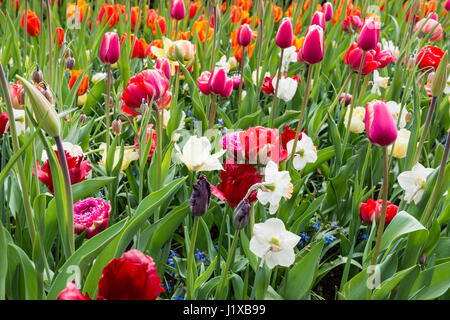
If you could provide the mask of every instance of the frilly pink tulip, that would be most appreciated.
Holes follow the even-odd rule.
[[[222,68],[215,67],[212,72],[209,81],[209,91],[213,93],[219,95],[222,93],[226,84],[227,78],[225,70]]]
[[[120,54],[120,51],[119,38],[116,32],[106,32],[103,37],[100,49],[100,59],[105,63],[109,64],[113,64],[117,62],[119,58]]]
[[[333,8],[331,3],[329,2],[325,2],[327,3],[323,4],[323,11],[325,15],[325,19],[326,21],[330,21],[333,17]]]
[[[317,25],[321,27],[323,29],[325,29],[326,23],[325,15],[323,12],[317,11],[316,11],[313,16],[311,22],[311,26],[313,25]]]
[[[107,228],[109,218],[111,210],[110,202],[105,202],[101,199],[95,198],[87,198],[87,199],[78,201],[74,205],[74,230],[76,234],[80,234],[87,229],[86,237],[88,239],[94,236]]]
[[[424,18],[417,22],[415,26],[415,32],[419,32],[418,37],[423,38],[429,34],[430,34],[429,39],[429,41],[434,42],[442,39],[443,33],[443,29],[440,23],[437,21],[431,18]]]
[[[303,46],[299,54],[301,55],[301,60],[302,60],[309,64],[315,64],[323,60],[324,54],[324,35],[323,28],[318,25],[311,25],[308,29],[304,41]]]
[[[291,20],[286,17],[281,20],[276,37],[276,42],[277,46],[283,49],[285,49],[291,46],[292,46],[293,36],[293,29]]]
[[[239,45],[245,47],[249,45],[250,45],[252,38],[252,31],[249,25],[248,24],[244,24],[239,27],[237,35],[237,41]]]
[[[359,35],[358,40],[358,44],[359,48],[365,51],[367,51],[375,49],[379,41],[380,27],[379,23],[375,21],[372,19],[367,19],[364,24]]]
[[[167,79],[170,79],[171,75],[171,72],[170,63],[168,59],[163,57],[164,58],[158,58],[156,62],[156,69],[160,70],[165,75]]]
[[[371,143],[378,146],[387,146],[392,144],[396,140],[397,136],[397,129],[396,124],[389,109],[386,104],[384,100],[375,100],[366,104],[365,125],[366,129],[366,133]]]
[[[185,7],[184,0],[173,0],[171,4],[171,6],[170,13],[172,18],[176,20],[183,20],[185,17],[186,11]]]

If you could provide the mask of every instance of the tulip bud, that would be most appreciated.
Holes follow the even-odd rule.
[[[311,25],[308,29],[305,38],[302,49],[302,59],[309,64],[315,64],[323,60],[324,54],[324,35],[322,27],[318,25]]]
[[[375,100],[366,104],[365,125],[366,129],[366,133],[371,143],[378,146],[387,146],[391,144],[396,140],[397,136],[397,129],[396,124],[389,109],[384,101],[380,100]]]
[[[323,6],[323,11],[325,15],[325,19],[326,21],[330,21],[333,17],[333,8],[331,3],[330,2],[326,2]]]
[[[326,21],[325,16],[323,12],[316,11],[313,16],[311,22],[311,26],[313,25],[317,25],[321,27],[323,28],[321,29],[325,29]]]
[[[378,23],[372,19],[367,19],[364,25],[361,30],[360,34],[358,38],[358,44],[359,48],[365,51],[368,51],[376,48],[379,38],[380,28],[379,23]]]
[[[38,65],[36,65],[36,69],[33,71],[32,76],[34,83],[37,84],[41,83],[43,80],[43,75],[41,70],[40,70]]]
[[[35,115],[37,119],[43,119],[45,115],[45,120],[42,127],[50,136],[55,137],[60,135],[61,127],[60,121],[58,115],[55,110],[53,106],[35,86],[22,77],[18,75],[15,76],[20,79],[25,90],[26,90],[31,102]]]
[[[283,49],[285,49],[291,46],[292,46],[293,34],[293,29],[291,21],[289,18],[285,17],[281,21],[276,37],[276,42],[277,46]]]
[[[116,32],[106,32],[103,37],[100,49],[100,59],[105,63],[109,64],[113,64],[117,62],[119,58],[120,54],[120,51],[119,38]]]
[[[170,79],[171,75],[171,70],[169,60],[166,58],[158,58],[156,62],[156,69],[157,69],[163,72],[167,79]]]
[[[119,135],[121,134],[122,126],[122,122],[116,119],[112,123],[112,130],[114,134],[118,136]]]
[[[209,81],[209,89],[212,93],[216,94],[220,94],[222,93],[226,83],[227,77],[224,69],[222,68],[215,67],[212,72]]]
[[[446,87],[447,83],[447,79],[448,75],[447,74],[448,52],[445,52],[445,53],[442,57],[438,67],[431,83],[431,89],[432,95],[436,97],[441,95],[444,91]]]
[[[347,93],[343,93],[339,98],[339,103],[343,103],[341,102],[344,101],[344,105],[347,106],[350,104],[352,97],[353,96]]]
[[[236,208],[233,213],[233,217],[232,222],[234,227],[238,230],[242,229],[246,227],[248,223],[250,218],[251,204],[250,204],[248,199],[246,198],[241,201],[240,202]]]
[[[186,11],[185,7],[184,0],[173,0],[171,4],[171,6],[170,13],[172,18],[176,20],[183,20],[185,17]]]
[[[244,24],[239,27],[237,35],[237,41],[239,45],[245,47],[249,45],[250,45],[252,37],[252,31],[249,25],[248,24]]]
[[[87,117],[84,113],[80,115],[79,122],[82,124],[86,122],[87,118]]]
[[[69,57],[68,59],[67,57],[66,64],[66,69],[71,70],[72,70],[75,64],[75,61],[73,57]]]
[[[190,202],[191,213],[195,216],[202,216],[206,213],[208,209],[210,204],[211,192],[211,188],[210,184],[207,180],[205,175],[201,175],[198,179],[196,184],[193,185],[193,191],[191,195]]]

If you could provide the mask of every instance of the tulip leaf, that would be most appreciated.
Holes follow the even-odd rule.
[[[116,178],[112,177],[102,176],[104,177],[99,177],[93,178],[80,182],[76,184],[72,185],[73,199],[74,203],[75,202],[82,199],[99,191],[99,189],[112,182]]]
[[[1,222],[0,224],[0,300],[5,300],[5,282],[7,274],[8,263],[7,254],[7,249],[8,243],[6,235],[6,231]]]
[[[16,272],[20,272],[19,277],[24,281],[19,281],[20,284],[18,289],[21,297],[17,299],[34,300],[38,298],[38,288],[36,271],[33,262],[29,258],[25,252],[19,247],[12,243],[9,243],[7,248],[8,264],[8,273],[11,277]]]
[[[386,299],[388,298],[390,293],[394,290],[395,286],[407,275],[415,268],[418,268],[415,266],[406,269],[398,272],[388,279],[382,282],[380,286],[376,289],[374,291],[371,296],[371,300],[381,300]]]
[[[440,296],[446,292],[450,287],[450,261],[437,265],[424,271],[420,272],[410,292],[410,294],[418,292],[412,299],[417,300],[427,300],[434,299]]]

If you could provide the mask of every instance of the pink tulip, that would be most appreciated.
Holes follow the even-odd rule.
[[[352,97],[352,95],[348,93],[343,93],[339,98],[339,103],[343,103],[341,102],[344,101],[344,105],[347,106],[350,104]]]
[[[160,70],[165,75],[167,79],[170,79],[171,75],[170,63],[168,59],[166,58],[158,58],[156,62],[156,69]]]
[[[210,93],[209,82],[211,77],[211,73],[208,71],[204,71],[197,80],[197,84],[200,91],[202,93],[205,95],[209,95],[211,92]]]
[[[105,63],[109,64],[113,64],[117,62],[119,58],[120,54],[120,48],[118,35],[114,32],[106,32],[103,37],[100,50],[100,59]]]
[[[326,2],[323,6],[323,11],[325,15],[325,19],[326,21],[330,21],[333,17],[333,8],[331,3],[330,2]]]
[[[233,88],[233,81],[231,78],[227,78],[224,86],[221,92],[219,93],[222,98],[226,98],[230,96],[232,92]]]
[[[74,205],[74,230],[76,234],[80,234],[87,229],[86,237],[88,239],[94,236],[107,228],[109,218],[111,210],[110,202],[105,202],[101,199],[95,198],[86,198],[88,199],[78,201]]]
[[[212,72],[211,75],[209,82],[209,89],[212,93],[220,95],[223,91],[226,84],[227,78],[225,70],[222,68],[215,67]]]
[[[319,11],[316,11],[313,16],[311,22],[311,26],[313,25],[317,25],[321,27],[323,28],[321,29],[325,29],[326,23],[326,21],[324,13]]]
[[[365,51],[368,51],[376,48],[379,38],[380,28],[379,23],[378,23],[372,19],[367,19],[364,25],[361,30],[360,34],[358,38],[358,44],[359,48]]]
[[[419,31],[419,35],[418,36],[423,39],[426,35],[430,34],[429,39],[432,42],[442,39],[443,33],[443,29],[440,23],[437,21],[433,19],[429,18],[422,18],[415,26],[415,32]]]
[[[241,76],[239,75],[234,75],[236,76],[232,76],[231,79],[233,83],[233,89],[238,91],[239,87],[241,80]],[[243,81],[242,83],[242,88],[246,87],[245,86],[245,84]]]
[[[301,52],[302,60],[309,64],[315,64],[323,60],[324,54],[324,35],[323,28],[318,25],[311,25],[308,29],[306,34]]]
[[[445,6],[444,6],[447,11],[450,11],[450,0],[447,0],[445,4]]]
[[[276,37],[276,42],[277,46],[283,49],[285,49],[291,46],[292,46],[293,36],[293,29],[291,21],[289,18],[286,17],[281,20],[278,31]]]
[[[387,146],[391,144],[396,140],[397,136],[397,129],[396,124],[389,109],[386,104],[384,100],[375,100],[366,104],[365,125],[366,129],[366,133],[371,143],[378,146]]]
[[[363,21],[361,19],[358,15],[349,15],[351,16],[347,16],[343,21],[343,30],[346,32],[350,33],[358,31],[363,25]]]
[[[298,49],[300,50],[297,52],[297,62],[301,62],[302,63],[304,62],[302,49]]]
[[[171,6],[170,13],[172,18],[176,20],[183,20],[185,17],[186,11],[185,7],[184,0],[173,0],[171,4]]]
[[[239,45],[245,47],[249,45],[250,45],[252,38],[252,31],[249,25],[248,24],[244,24],[239,27],[237,35],[237,41]]]

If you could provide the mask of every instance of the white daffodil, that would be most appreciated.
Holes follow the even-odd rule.
[[[288,69],[289,64],[292,63],[297,62],[297,50],[295,46],[292,46],[284,50],[284,53],[282,65],[282,73],[286,72]],[[278,54],[281,55],[281,54],[282,53]]]
[[[107,75],[106,73],[97,73],[92,76],[91,80],[95,85],[98,82],[103,80],[106,79]]]
[[[225,55],[223,56],[222,56],[220,60],[216,63],[216,67],[223,68],[227,74],[229,72],[231,67],[230,64],[227,59]]]
[[[447,79],[446,88],[445,86],[444,93],[445,95],[450,94],[450,74]],[[450,97],[449,98],[450,100]]]
[[[402,109],[400,104],[395,102],[396,101],[388,101],[386,104],[390,111],[394,119],[395,123],[397,123],[399,118],[400,118],[399,127],[400,129],[405,127],[407,123],[410,119],[410,113],[404,108]],[[401,110],[401,115],[400,113]]]
[[[299,171],[305,167],[307,163],[314,163],[317,159],[317,152],[316,148],[313,143],[312,139],[303,133],[301,140],[297,144],[294,156],[293,163],[294,168]],[[294,142],[294,138],[287,143],[287,149],[289,156],[291,155]]]
[[[295,257],[294,248],[298,243],[300,241],[301,237],[291,232],[286,230],[285,226],[282,220],[275,218],[271,218],[262,223],[258,223],[254,225],[253,232],[254,236],[251,238],[249,246],[250,250],[257,256],[262,258],[261,265],[265,262],[270,269],[278,265],[289,267],[291,265],[295,262]]]
[[[355,133],[360,133],[364,132],[365,128],[365,124],[364,120],[365,116],[365,108],[361,107],[357,107],[353,109],[352,118],[350,124],[350,132]],[[350,107],[348,107],[346,112],[344,121],[344,125],[347,126],[348,121],[350,114]]]
[[[265,167],[264,178],[264,185],[268,186],[264,190],[258,189],[257,195],[257,199],[265,206],[268,202],[270,203],[269,212],[271,214],[275,214],[279,207],[279,203],[282,197],[286,199],[291,198],[293,189],[293,185],[290,181],[291,179],[288,171],[278,171],[278,165],[272,161],[269,161]]]
[[[166,128],[167,128],[169,120],[170,120],[170,110],[164,109],[163,110],[163,127]],[[181,118],[179,126],[177,130],[182,130],[184,127],[184,122],[186,115],[184,111],[182,111],[182,118]],[[180,134],[175,132],[173,132],[171,139],[171,141],[177,142],[180,137]]]
[[[65,151],[67,151],[71,157],[75,157],[84,156],[83,150],[82,149],[79,145],[75,145],[69,142],[62,142],[62,145]],[[42,162],[44,162],[48,159],[48,155],[46,151],[44,150],[41,157]],[[55,145],[53,145],[53,150],[57,151],[57,146]]]
[[[191,171],[203,171],[224,170],[222,165],[219,160],[219,159],[227,150],[222,150],[218,152],[211,156],[211,145],[208,139],[205,137],[198,138],[197,136],[191,136],[184,146],[181,153],[179,146],[175,143],[175,148],[179,158],[187,167]]]
[[[407,152],[410,137],[411,133],[409,130],[403,128],[398,131],[398,134],[396,140],[394,144],[393,157],[400,159],[405,157]],[[391,153],[392,149],[392,145],[388,145],[388,152]]]
[[[16,130],[18,136],[26,129],[25,122],[25,110],[23,109],[20,110],[14,109],[13,110],[15,122]],[[9,126],[9,121],[6,125],[6,128],[10,127]]]
[[[139,154],[140,153],[136,152],[135,146],[124,146],[124,151],[121,168],[122,171],[126,170],[132,161],[140,159],[139,158]],[[106,166],[107,153],[105,152],[106,148],[106,144],[102,143],[99,148],[100,150],[99,152],[101,156],[102,154],[102,158],[99,162],[99,165],[105,168]],[[116,149],[114,153],[113,168],[118,164],[120,158],[121,148],[122,147],[116,147]]]
[[[381,41],[381,44],[382,50],[390,50],[394,58],[394,62],[397,60],[400,54],[400,51],[398,47],[394,45],[394,44],[391,40],[387,41],[387,40],[383,38]]]
[[[381,95],[380,88],[387,88],[389,77],[381,77],[380,78],[379,73],[376,69],[373,73],[373,80],[371,92],[373,95],[376,91],[378,94],[379,95]]]
[[[230,66],[230,70],[234,70],[238,67],[238,63],[236,58],[233,56],[228,59],[228,63]]]
[[[295,94],[297,90],[298,82],[292,78],[288,77],[281,77],[279,87],[278,86],[277,98],[281,99],[286,102],[287,102],[291,101]],[[272,84],[274,88],[276,88],[277,82],[277,77],[272,78]]]
[[[433,170],[432,168],[426,168],[418,162],[416,165],[414,165],[411,171],[406,171],[399,174],[398,179],[399,184],[402,189],[405,190],[405,195],[404,199],[409,203],[413,200],[417,204],[421,199],[425,189],[426,185],[426,181],[427,177]]]

